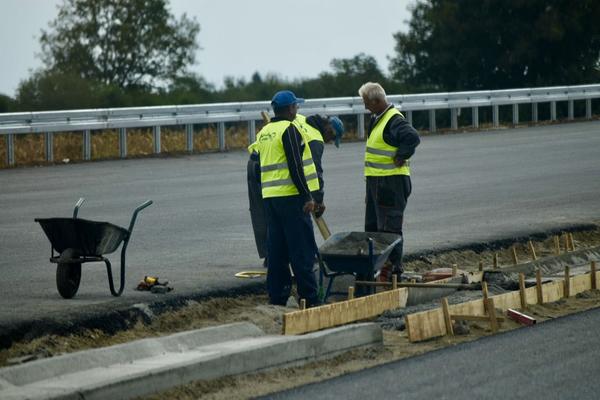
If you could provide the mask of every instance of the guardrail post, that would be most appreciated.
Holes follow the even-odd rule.
[[[6,136],[7,156],[7,164],[12,167],[15,163],[14,152],[14,134],[7,134]]]
[[[458,110],[457,108],[453,108],[449,111],[451,111],[451,129],[455,130],[458,129]]]
[[[44,133],[45,139],[45,151],[46,161],[48,162],[52,162],[53,160],[53,136],[52,132],[46,132]]]
[[[429,110],[429,128],[430,132],[436,132],[436,124],[435,113],[435,109],[431,109],[433,110]]]
[[[513,104],[512,108],[513,120],[513,125],[518,125],[519,123],[519,104]]]
[[[153,126],[153,148],[154,154],[160,154],[161,150],[161,126]]]
[[[118,129],[119,141],[119,154],[121,158],[126,158],[127,156],[127,137],[126,128],[120,128]]]
[[[568,100],[568,120],[574,120],[574,101],[572,100]]]
[[[498,105],[494,105],[492,106],[493,122],[493,127],[499,127],[499,107]]]
[[[255,142],[256,140],[256,122],[255,120],[252,120],[248,121],[248,143],[251,144]]]
[[[592,117],[592,99],[586,99],[586,117],[587,119],[591,119]]]
[[[83,131],[83,159],[86,160],[90,160],[91,158],[91,132],[89,129]]]
[[[194,144],[193,137],[194,132],[193,131],[193,124],[187,124],[185,125],[186,137],[186,151],[191,152],[189,153],[193,152],[193,148]]]
[[[550,103],[550,107],[551,121],[555,121],[557,119],[556,110],[556,103],[557,102],[553,101]]]
[[[225,136],[225,122],[219,122],[218,125],[218,136],[219,150],[221,151],[225,151],[226,149]]]
[[[476,106],[474,107],[472,107],[472,125],[474,128],[478,128],[479,126],[479,116],[478,107]]]
[[[365,137],[365,117],[363,113],[359,113],[357,117],[358,136],[360,139],[364,139]]]
[[[413,123],[413,115],[411,110],[407,111],[406,112],[406,118],[409,124],[412,125]]]
[[[537,123],[539,118],[538,115],[538,103],[532,103],[532,122]]]

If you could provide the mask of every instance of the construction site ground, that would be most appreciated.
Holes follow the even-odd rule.
[[[386,318],[381,316],[378,320],[384,328],[384,345],[355,349],[328,359],[315,360],[301,365],[276,368],[256,373],[196,382],[160,393],[150,398],[161,399],[238,399],[254,397],[337,376],[392,361],[468,341],[492,334],[487,323],[470,322],[461,333],[453,337],[443,337],[418,343],[410,343],[400,323],[390,323],[391,314]],[[189,302],[184,306],[157,314],[151,318],[134,322],[129,329],[110,334],[98,329],[79,331],[66,335],[47,335],[30,340],[15,341],[9,348],[0,350],[0,366],[12,365],[33,360],[86,349],[102,347],[148,337],[162,336],[177,332],[234,322],[247,321],[254,323],[266,333],[277,334],[281,332],[283,313],[291,311],[290,308],[267,305],[266,294],[221,297]],[[406,257],[405,270],[422,273],[438,268],[446,268],[456,264],[461,270],[476,271],[481,260],[485,268],[491,267],[494,254],[498,254],[500,266],[512,264],[511,246],[516,245],[518,259],[524,261],[531,258],[526,240],[515,241],[507,239],[490,244],[476,244],[456,250],[434,252]],[[543,305],[530,305],[526,312],[540,322],[600,306],[600,290],[592,290],[567,299]],[[576,250],[600,245],[600,227],[572,230]],[[555,248],[553,237],[558,232],[536,234],[532,239],[538,258],[552,256]],[[517,323],[507,319],[501,326],[500,332],[522,327]],[[337,286],[351,285],[351,281],[341,279]],[[561,244],[564,251],[564,242],[561,238]]]

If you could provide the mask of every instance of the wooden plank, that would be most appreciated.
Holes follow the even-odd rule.
[[[511,254],[513,262],[513,265],[517,265],[518,263],[518,259],[516,250],[516,246],[514,245],[512,246],[511,247]]]
[[[596,263],[595,261],[591,261],[591,266],[590,264],[591,272],[590,276],[591,280],[591,289],[594,289],[594,291],[597,287],[596,267]]]
[[[486,307],[488,312],[491,330],[494,333],[498,331],[498,323],[496,319],[496,311],[494,302],[494,298],[489,298],[487,301]]]
[[[519,291],[520,299],[521,309],[526,309],[527,307],[527,301],[525,291],[525,278],[524,273],[519,273]]]
[[[532,241],[531,240],[527,242],[529,243],[528,244],[529,250],[531,254],[533,260],[537,260],[537,257],[536,253],[535,248]]]
[[[541,274],[541,270],[537,268],[536,273],[536,286],[537,304],[543,304],[543,288]]]
[[[571,285],[570,291],[571,295],[575,295],[588,290],[592,290],[591,284],[591,280],[587,274],[578,275],[574,276],[570,279],[571,282],[570,287]]]
[[[572,233],[570,233],[568,234],[570,246],[571,251],[575,251],[575,247]]]
[[[406,306],[406,302],[408,295],[408,289],[402,288],[386,291],[381,293],[317,307],[292,312],[284,314],[283,319],[283,335],[289,335],[310,332],[341,325],[377,316],[387,310]]]
[[[555,235],[553,238],[554,242],[554,249],[555,255],[560,255],[560,244],[559,237]]]
[[[446,334],[450,336],[454,336],[453,328],[452,323],[450,316],[448,301],[446,297],[443,297],[441,301],[444,318]]]
[[[536,324],[536,319],[532,317],[513,309],[508,309],[507,312],[507,316],[517,322],[528,326]]]
[[[568,298],[569,296],[570,298],[570,268],[569,266],[565,266],[564,276],[565,274],[564,283],[565,286],[564,291],[564,297]]]

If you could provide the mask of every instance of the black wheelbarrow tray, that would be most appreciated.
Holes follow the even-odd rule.
[[[110,291],[113,296],[120,296],[123,292],[125,281],[125,259],[126,251],[138,213],[153,203],[151,200],[146,201],[134,210],[128,229],[106,222],[93,221],[77,218],[78,210],[86,199],[80,198],[74,209],[72,218],[41,218],[35,219],[41,226],[51,244],[51,253],[50,262],[57,264],[56,280],[58,291],[63,298],[72,298],[77,292],[80,284],[81,274],[81,264],[88,262],[104,262],[107,270]],[[120,284],[118,291],[114,287],[111,263],[104,255],[115,252],[122,243],[121,253]]]
[[[402,236],[397,234],[377,232],[339,232],[329,237],[319,248],[319,255],[321,286],[323,275],[329,278],[327,289],[324,294],[324,301],[330,295],[333,282],[336,276],[352,274],[364,280],[373,280],[376,272],[379,271],[395,247],[403,242]]]

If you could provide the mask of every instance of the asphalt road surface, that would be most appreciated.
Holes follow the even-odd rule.
[[[265,397],[271,399],[361,399],[394,399],[419,400],[442,399],[513,399],[536,400],[565,399],[599,399],[600,383],[597,378],[600,371],[598,338],[596,327],[600,326],[600,308],[529,327],[488,337],[403,360]]]
[[[248,283],[233,276],[237,271],[261,268],[256,252],[249,218],[246,183],[247,154],[241,150],[235,152],[164,158],[120,160],[0,170],[0,294],[0,327],[40,318],[69,318],[79,313],[156,300],[159,295],[135,291],[134,286],[146,275],[156,275],[171,282],[176,294],[203,293],[217,289],[231,289]],[[581,223],[596,222],[600,219],[600,121],[424,137],[412,161],[413,189],[405,216],[405,253],[440,248],[515,236]],[[80,289],[74,300],[64,300],[56,293],[55,265],[49,263],[50,244],[34,218],[70,216],[75,202],[81,197],[88,199],[79,212],[81,218],[104,221],[127,227],[134,207],[150,198],[155,204],[140,213],[127,252],[126,290],[120,298],[110,296],[104,264],[84,264]],[[364,206],[364,182],[362,171],[364,143],[343,143],[339,149],[327,145],[324,158],[327,209],[325,217],[332,232],[363,230]],[[119,264],[119,252],[108,256],[116,269]]]

